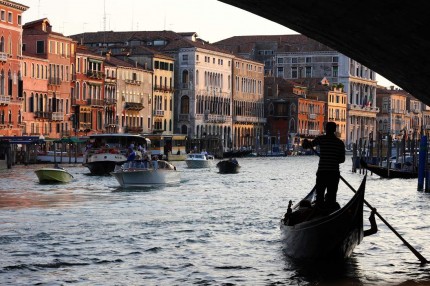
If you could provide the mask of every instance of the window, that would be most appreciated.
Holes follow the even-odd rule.
[[[306,57],[306,63],[311,63],[311,59],[313,58],[309,57]]]
[[[12,13],[10,12],[8,12],[8,21],[9,23],[13,23]]]
[[[291,70],[291,78],[298,78],[298,72],[297,67],[292,67]]]
[[[308,78],[312,77],[312,67],[308,66],[305,68],[305,77]]]
[[[332,76],[334,77],[338,77],[338,66],[333,66],[332,69]]]
[[[295,57],[291,59],[291,62],[294,63],[298,63],[298,59],[299,58]]]
[[[36,46],[37,44],[36,53],[39,54],[44,54],[44,41],[37,41]]]
[[[20,15],[18,15],[17,20],[18,25],[22,25],[22,16]]]
[[[332,62],[337,63],[339,62],[339,57],[338,56],[334,56],[333,58],[332,56]]]
[[[183,55],[182,58],[183,61],[188,61],[188,55]]]
[[[2,9],[0,14],[1,16],[0,17],[1,21],[5,21],[6,20],[5,17],[5,11],[3,10]]]
[[[280,64],[284,63],[284,58],[280,57],[278,58],[277,59],[277,63]]]

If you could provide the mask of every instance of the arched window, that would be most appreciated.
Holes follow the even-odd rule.
[[[183,86],[181,87],[185,88],[188,88],[189,79],[189,75],[188,70],[184,70],[182,73],[182,82]]]
[[[188,114],[189,112],[189,97],[185,95],[181,99],[181,105],[180,110],[181,110],[180,114]]]

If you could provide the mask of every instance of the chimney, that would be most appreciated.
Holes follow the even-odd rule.
[[[390,90],[394,90],[394,86],[392,84],[390,87]]]

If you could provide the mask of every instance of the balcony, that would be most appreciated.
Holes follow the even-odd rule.
[[[12,121],[0,121],[0,128],[4,128],[2,129],[9,127],[13,127],[14,122]]]
[[[117,101],[116,99],[108,99],[110,98],[104,100],[105,105],[114,105],[118,102]]]
[[[103,125],[105,126],[103,127],[108,128],[116,128],[118,125],[114,123],[107,123]]]
[[[88,70],[86,76],[87,74],[87,77],[95,79],[100,79],[100,80],[104,78],[104,73],[100,71],[92,70]]]
[[[103,107],[105,105],[105,101],[101,99],[87,99],[87,105],[94,107]]]
[[[144,107],[142,103],[134,102],[126,102],[124,108],[124,109],[129,110],[135,110],[139,111],[143,109]]]
[[[203,116],[204,122],[213,123],[225,123],[227,120],[227,116],[223,115],[205,114],[204,113],[204,118]]]
[[[72,98],[71,102],[72,106],[83,105],[87,105],[87,100],[78,99]]]
[[[64,113],[62,112],[52,112],[52,116],[51,120],[54,121],[64,121]]]
[[[133,80],[135,79],[129,80],[131,79],[126,79],[125,82],[127,84],[136,85],[140,85],[141,83],[141,81]]]
[[[79,125],[79,130],[81,131],[90,130],[91,128],[91,123],[85,122],[80,122]]]
[[[61,85],[62,82],[60,78],[58,77],[49,77],[48,82],[49,85]]]
[[[0,61],[3,62],[7,62],[8,60],[8,54],[4,52],[0,52]]]
[[[34,117],[38,119],[51,119],[52,117],[52,112],[39,111],[35,111],[34,113]]]
[[[238,122],[253,123],[265,123],[267,122],[266,118],[249,116],[234,116],[233,119],[234,122]]]
[[[0,105],[9,105],[11,101],[11,97],[7,95],[0,95]]]
[[[143,128],[138,126],[125,126],[125,132],[130,133],[141,133],[143,132]]]
[[[313,114],[308,114],[308,119],[313,120],[315,120],[317,116],[315,115],[317,114],[311,113]]]
[[[154,91],[170,92],[173,92],[174,91],[173,88],[167,86],[159,85],[155,85],[154,87]]]
[[[159,117],[164,117],[164,110],[154,110],[153,115]]]

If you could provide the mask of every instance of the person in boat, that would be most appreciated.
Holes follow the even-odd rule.
[[[317,137],[312,141],[305,139],[303,142],[302,146],[305,150],[316,146],[320,146],[320,158],[316,175],[316,208],[327,208],[336,207],[336,198],[340,176],[339,165],[345,161],[345,146],[342,140],[336,137],[336,122],[327,122],[325,128],[326,134]]]
[[[136,153],[133,148],[129,148],[129,153],[127,159],[127,161],[131,161],[135,160],[136,156]]]
[[[308,200],[302,200],[299,202],[299,206],[297,210],[293,212],[292,211],[291,204],[292,206],[292,202],[290,199],[287,211],[284,217],[284,224],[287,225],[291,226],[301,222],[305,221],[310,218],[313,213],[313,209],[310,201]]]

